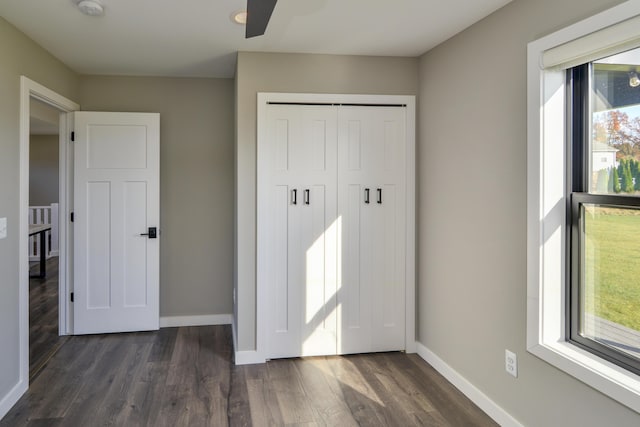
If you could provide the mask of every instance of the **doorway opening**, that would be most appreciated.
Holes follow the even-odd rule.
[[[70,258],[68,217],[70,178],[69,166],[71,158],[67,148],[68,131],[71,127],[66,113],[78,110],[79,105],[22,75],[20,93],[20,151],[19,246],[20,283],[19,296],[20,378],[20,388],[26,390],[30,378],[38,372],[59,346],[60,337],[69,334],[72,330],[67,303],[70,284],[68,277]],[[43,206],[52,198],[57,198],[58,215],[56,220],[50,212],[36,220],[30,206]],[[35,311],[34,316],[44,317],[41,321],[57,324],[57,328],[48,326],[47,335],[54,335],[47,338],[39,333],[41,327],[30,314],[32,307]],[[45,228],[57,227],[57,236],[50,232],[39,233],[30,226],[30,222],[44,222],[45,216],[48,223]],[[32,271],[38,276],[31,287],[30,278],[30,262],[38,259],[38,266]],[[40,243],[30,242],[31,231],[35,231]],[[57,158],[57,166],[54,178],[50,169]],[[33,180],[41,182],[38,189],[31,185]],[[36,352],[30,357],[31,345]],[[44,263],[40,262],[40,254],[44,255]],[[37,133],[55,135],[45,137]],[[29,292],[33,286],[35,294]],[[37,307],[40,301],[44,307]],[[31,166],[35,171],[31,175]],[[36,257],[36,245],[39,250]],[[42,166],[48,161],[48,166]],[[57,237],[57,249],[55,243]]]
[[[67,337],[61,334],[59,314],[59,234],[60,136],[60,110],[32,97],[30,103],[29,138],[29,278],[29,378],[31,382],[49,360],[65,342]]]

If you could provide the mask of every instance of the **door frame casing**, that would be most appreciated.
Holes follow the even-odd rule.
[[[38,83],[22,75],[20,79],[19,170],[19,218],[18,223],[19,245],[19,336],[20,356],[19,383],[24,384],[24,390],[28,389],[29,361],[29,288],[28,231],[30,128],[30,98],[38,100],[60,111],[59,134],[59,241],[60,246],[59,261],[59,335],[71,334],[70,316],[67,297],[71,285],[68,270],[68,264],[71,260],[70,255],[69,238],[70,228],[67,221],[70,204],[69,186],[72,177],[70,176],[68,144],[71,126],[67,113],[79,110],[80,105]]]
[[[417,352],[416,331],[416,242],[415,238],[416,226],[416,169],[415,165],[416,139],[416,119],[415,96],[409,95],[371,95],[337,94],[289,93],[258,92],[257,97],[257,188],[256,267],[256,351],[253,357],[236,358],[236,364],[240,360],[244,363],[263,363],[268,359],[267,330],[269,312],[268,297],[268,290],[264,284],[268,266],[261,259],[261,246],[264,239],[264,228],[260,210],[261,199],[266,193],[261,187],[266,172],[261,162],[260,150],[267,135],[267,107],[269,102],[295,103],[360,104],[380,105],[378,104],[406,105],[406,196],[406,229],[405,294],[405,353],[413,353]]]

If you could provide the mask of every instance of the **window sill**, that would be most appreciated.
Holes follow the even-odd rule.
[[[542,343],[529,347],[528,351],[559,369],[567,373],[634,410],[640,413],[640,377],[579,348],[567,342],[555,342],[553,343]]]

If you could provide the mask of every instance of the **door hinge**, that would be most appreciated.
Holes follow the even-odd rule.
[[[74,142],[75,142],[75,133],[73,130],[71,133],[71,141]]]
[[[74,212],[71,212],[70,215],[70,221],[73,222],[74,222]]]
[[[74,302],[74,292],[71,292],[70,295],[70,301],[73,302]]]

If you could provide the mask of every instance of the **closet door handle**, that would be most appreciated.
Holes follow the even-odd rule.
[[[379,188],[377,190],[377,202],[378,204],[382,204],[382,190],[383,189]]]
[[[297,203],[297,190],[295,189],[294,188],[291,192],[291,197],[292,197],[291,201],[292,205],[296,205]]]
[[[365,188],[364,193],[364,202],[365,204],[369,204],[370,202],[370,190],[369,188]]]
[[[304,192],[304,203],[307,205],[311,204],[310,203],[310,191],[309,189],[305,189]]]
[[[141,233],[140,236],[146,236],[150,239],[156,239],[157,237],[157,228],[155,227],[149,227],[147,233]]]

